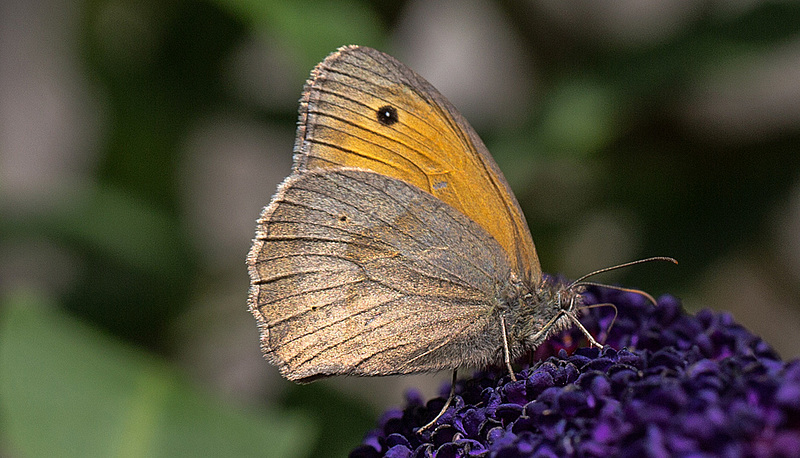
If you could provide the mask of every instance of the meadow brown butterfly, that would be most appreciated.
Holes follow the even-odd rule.
[[[303,382],[334,375],[380,376],[479,367],[510,360],[535,347],[556,331],[577,323],[574,310],[580,303],[580,288],[544,280],[531,235],[518,203],[494,160],[472,127],[437,90],[408,67],[384,53],[365,47],[347,46],[331,54],[313,70],[301,97],[293,169],[260,217],[254,242],[247,258],[250,278],[249,308],[259,323],[262,351],[287,379]]]

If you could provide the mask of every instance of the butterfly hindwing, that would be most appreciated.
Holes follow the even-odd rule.
[[[385,375],[451,369],[463,365],[483,365],[498,358],[500,336],[497,306],[511,270],[501,247],[482,227],[440,200],[400,180],[365,170],[341,169],[299,173],[288,178],[261,217],[255,243],[248,260],[252,282],[249,306],[260,323],[263,351],[288,379],[304,381],[331,375]],[[486,345],[476,345],[478,339]]]

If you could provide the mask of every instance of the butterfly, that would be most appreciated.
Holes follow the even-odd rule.
[[[301,96],[293,169],[262,214],[247,262],[250,277],[249,308],[259,324],[262,352],[284,377],[300,383],[335,375],[375,376],[453,370],[505,362],[512,375],[511,362],[559,330],[579,323],[575,315],[581,303],[580,286],[545,280],[523,212],[505,178],[474,129],[433,86],[395,58],[369,47],[343,46],[314,68]],[[591,343],[599,345],[584,329]]]

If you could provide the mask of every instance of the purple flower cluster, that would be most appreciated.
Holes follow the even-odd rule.
[[[581,320],[590,332],[606,345],[603,349],[578,347],[582,344],[580,331],[573,329],[555,337],[538,348],[531,359],[539,361],[519,371],[515,382],[500,368],[480,372],[471,379],[457,382],[455,401],[434,427],[418,435],[415,431],[439,412],[450,388],[443,389],[443,396],[424,404],[418,393],[408,392],[406,409],[385,412],[378,429],[371,431],[350,457],[477,457],[646,456],[657,457],[680,456],[779,457],[800,456],[800,361],[783,362],[768,344],[733,321],[730,315],[703,310],[695,315],[685,313],[676,297],[663,296],[655,307],[636,294],[592,287],[584,296],[586,303],[614,303],[620,313],[612,325],[614,314],[612,307],[592,308]]]

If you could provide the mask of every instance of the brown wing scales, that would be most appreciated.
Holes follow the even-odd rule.
[[[264,352],[290,380],[306,380],[336,374],[367,375],[432,371],[485,362],[496,357],[500,341],[496,308],[511,271],[501,247],[485,230],[448,205],[402,181],[364,170],[311,171],[289,178],[260,219],[257,238],[248,260],[252,281],[249,306],[260,322]],[[483,346],[474,344],[478,340],[487,342]],[[473,350],[463,353],[468,343]]]

